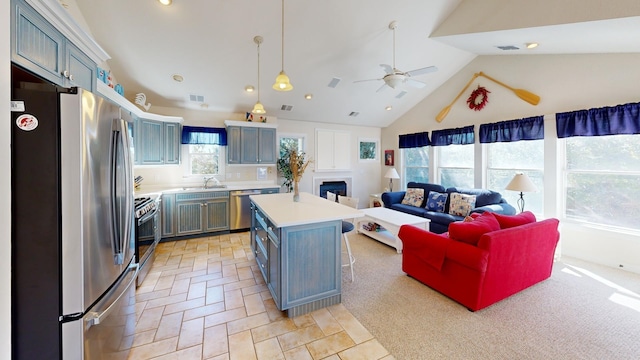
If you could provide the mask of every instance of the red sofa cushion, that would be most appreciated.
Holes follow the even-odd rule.
[[[500,225],[492,212],[485,212],[480,216],[479,216],[472,221],[466,221],[454,222],[449,225],[449,235],[452,239],[470,244],[475,246],[483,234],[493,231],[500,230]]]
[[[534,214],[528,210],[517,215],[510,215],[494,214],[494,216],[498,222],[501,229],[505,229],[530,223],[536,222],[536,218]]]

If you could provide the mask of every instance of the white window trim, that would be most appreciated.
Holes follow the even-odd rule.
[[[191,174],[190,161],[189,144],[181,144],[182,148],[181,147],[182,162],[181,164],[184,178],[201,178],[204,174]],[[226,161],[227,157],[226,152],[226,146],[220,146],[220,155],[219,174],[212,174],[212,176],[219,176],[224,179],[226,172]]]

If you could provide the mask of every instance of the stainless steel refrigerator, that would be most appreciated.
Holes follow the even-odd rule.
[[[127,359],[128,340],[132,339],[135,326],[135,281],[137,270],[134,258],[132,143],[123,111],[116,105],[83,89],[57,87],[12,64],[12,133],[11,146],[12,158],[12,358],[17,359]]]

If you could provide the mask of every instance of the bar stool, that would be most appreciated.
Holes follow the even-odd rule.
[[[354,282],[354,274],[353,265],[355,262],[355,258],[352,254],[349,241],[347,234],[348,233],[354,230],[355,227],[353,223],[346,221],[342,221],[342,231],[343,237],[347,251],[347,254],[349,258],[349,262],[346,264],[342,264],[343,267],[349,267],[351,272],[351,281]],[[359,199],[345,196],[338,195],[338,202],[344,205],[352,207],[357,209],[358,205]]]

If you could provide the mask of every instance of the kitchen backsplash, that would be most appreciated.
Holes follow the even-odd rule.
[[[183,167],[179,165],[175,166],[169,165],[161,166],[138,166],[134,167],[134,177],[140,176],[144,179],[141,184],[141,188],[148,186],[160,186],[164,185],[177,187],[199,185],[203,183],[203,175],[185,176]],[[230,184],[253,183],[271,183],[279,185],[276,172],[276,165],[269,166],[226,166],[224,175],[214,176],[222,183]],[[266,179],[258,179],[258,168],[266,168]]]

